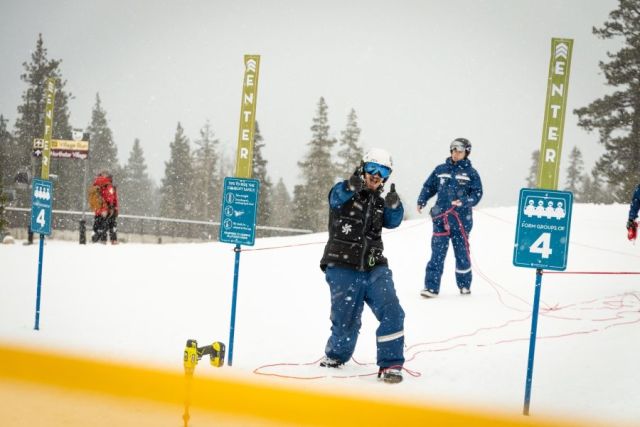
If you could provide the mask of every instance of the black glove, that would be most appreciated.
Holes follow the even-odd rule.
[[[632,229],[637,229],[637,224],[634,220],[630,219],[627,221],[626,228],[627,230]]]
[[[364,183],[362,179],[361,172],[360,168],[357,168],[354,172],[354,174],[349,178],[348,183],[348,189],[349,191],[358,192],[363,188]]]
[[[391,184],[391,187],[385,198],[385,207],[391,208],[394,209],[398,207],[400,203],[400,198],[398,194],[395,189],[395,184]]]

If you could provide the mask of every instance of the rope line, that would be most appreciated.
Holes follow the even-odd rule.
[[[582,336],[606,331],[612,328],[640,323],[640,292],[628,292],[623,294],[591,299],[580,302],[561,305],[559,303],[551,304],[541,301],[540,315],[552,321],[556,321],[568,326],[569,331],[551,335],[537,336],[536,340],[547,340],[562,339],[574,336]],[[416,343],[405,347],[405,364],[413,362],[422,354],[452,351],[469,347],[486,348],[491,346],[530,341],[529,333],[524,336],[492,340],[488,334],[527,321],[531,318],[531,303],[510,291],[482,271],[469,249],[469,242],[459,219],[454,210],[454,215],[459,223],[465,242],[465,247],[475,273],[492,288],[500,304],[506,308],[526,315],[508,320],[496,325],[478,328],[471,332],[457,335],[435,341]],[[270,371],[290,367],[309,367],[318,365],[322,357],[312,362],[304,363],[277,363],[264,365],[254,369],[253,374],[300,380],[317,380],[325,378],[335,378],[344,379],[369,377],[377,375],[377,369],[363,373],[343,374],[336,373],[336,368],[317,368],[329,370],[326,374],[292,375]],[[605,275],[616,275],[627,276],[640,275],[639,271],[546,271],[542,274]],[[251,251],[288,248],[326,243],[324,241],[242,250]],[[572,241],[571,243],[583,247],[625,256],[638,257],[632,254],[586,245]],[[597,327],[572,329],[571,322],[593,322]],[[421,221],[413,225],[388,231],[389,233],[407,230],[419,226],[424,226],[429,223]],[[525,305],[526,309],[516,307],[506,302],[507,296]],[[480,210],[473,210],[499,221],[508,223],[512,222]],[[402,370],[414,377],[421,377],[421,373],[403,366]],[[351,359],[357,366],[366,367],[376,364],[361,362],[352,357]],[[478,341],[472,343],[472,338]]]

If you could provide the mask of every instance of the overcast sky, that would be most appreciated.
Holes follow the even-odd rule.
[[[531,152],[540,147],[551,42],[553,37],[574,39],[562,165],[563,178],[567,166],[566,155],[575,144],[581,147],[588,169],[602,152],[596,136],[579,129],[572,111],[609,92],[597,63],[622,46],[620,41],[603,41],[592,35],[592,26],[601,26],[618,4],[616,0],[438,0],[354,1],[332,0],[233,1],[67,0],[54,1],[16,0],[4,3],[0,17],[0,111],[13,127],[25,85],[19,78],[41,32],[50,59],[62,59],[61,71],[74,98],[70,103],[72,126],[85,129],[89,123],[96,93],[100,94],[116,143],[121,164],[127,160],[135,137],[140,139],[152,178],[159,182],[169,155],[169,146],[179,120],[192,142],[208,118],[227,155],[234,160],[239,123],[244,54],[261,54],[257,113],[273,183],[282,177],[290,191],[300,179],[297,163],[306,152],[319,97],[326,98],[332,135],[339,139],[351,107],[357,111],[363,146],[389,149],[395,161],[393,180],[412,212],[422,184],[433,168],[447,157],[450,140],[465,136],[474,144],[471,159],[486,187],[483,205],[515,205],[531,163]]]

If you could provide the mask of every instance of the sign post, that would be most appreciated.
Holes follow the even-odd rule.
[[[235,330],[236,304],[237,298],[241,244],[253,245],[255,238],[256,215],[259,195],[259,181],[252,179],[253,163],[253,151],[260,55],[244,55],[245,71],[244,75],[235,171],[235,178],[226,177],[224,182],[223,205],[221,211],[220,242],[235,243],[234,281],[233,285],[228,357],[228,367],[233,365],[233,350]]]
[[[220,223],[220,242],[237,244],[234,249],[235,255],[234,270],[233,293],[231,313],[229,342],[228,363],[232,367],[233,355],[233,347],[235,332],[235,323],[241,244],[253,246],[255,242],[255,231],[259,190],[259,181],[255,179],[225,177],[224,182],[222,217]]]
[[[529,415],[532,376],[543,269],[562,270],[566,268],[572,201],[572,194],[566,192],[548,191],[541,193],[527,193],[534,190],[521,189],[513,262],[515,266],[536,268],[536,277],[524,404],[523,415]],[[552,38],[551,43],[551,56],[549,66],[548,80],[537,183],[539,189],[556,190],[558,183],[571,62],[573,39]]]
[[[516,234],[513,258],[513,265],[536,269],[536,277],[526,379],[523,415],[529,415],[536,338],[543,269],[563,271],[566,267],[568,256],[568,248],[573,199],[572,193],[568,192],[534,189],[521,189],[519,201]]]
[[[41,180],[33,180],[32,185],[32,198],[31,231],[40,233],[36,301],[36,308],[34,329],[39,331],[39,324],[41,297],[44,236],[51,233],[51,210],[53,199],[53,183],[48,181],[49,175],[50,152],[53,124],[54,101],[55,95],[55,78],[48,78],[46,82],[46,95],[44,133],[42,152]]]
[[[34,329],[39,331],[42,274],[43,254],[43,247],[44,235],[51,235],[51,229],[52,208],[53,196],[53,185],[51,181],[38,179],[32,180],[32,196],[31,203],[32,207],[31,214],[31,222],[30,226],[33,233],[40,233],[39,257],[37,279],[37,286],[35,324]]]
[[[558,183],[565,117],[567,103],[573,39],[561,39],[553,38],[552,41],[547,90],[546,94],[545,111],[539,162],[538,188],[557,189]]]

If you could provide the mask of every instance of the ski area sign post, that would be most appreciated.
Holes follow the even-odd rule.
[[[33,180],[32,185],[32,214],[31,229],[35,232],[40,233],[39,246],[39,255],[37,281],[35,322],[34,330],[39,330],[39,324],[42,280],[43,251],[44,247],[44,236],[51,233],[51,207],[53,200],[53,183],[48,180],[49,176],[50,151],[52,136],[55,89],[55,78],[48,78],[46,81],[45,94],[45,113],[44,134],[42,152],[41,180]]]
[[[544,120],[539,162],[538,188],[557,189],[559,173],[567,99],[573,41],[569,39],[557,39],[553,38],[552,42],[547,91],[546,98]]]
[[[525,391],[523,414],[529,415],[530,399],[539,307],[543,269],[565,270],[567,261],[570,225],[573,196],[570,192],[556,192],[558,184],[563,133],[566,109],[573,40],[552,38],[551,50],[540,156],[537,182],[539,190],[521,189],[513,261],[514,265],[522,267],[536,268],[536,276]]]
[[[225,177],[220,226],[220,242],[235,243],[234,280],[232,298],[228,358],[228,366],[232,366],[234,336],[241,244],[254,246],[257,208],[259,197],[259,180],[251,179],[253,168],[253,150],[260,55],[244,55],[245,68],[241,104],[240,120],[235,171],[235,178]]]

